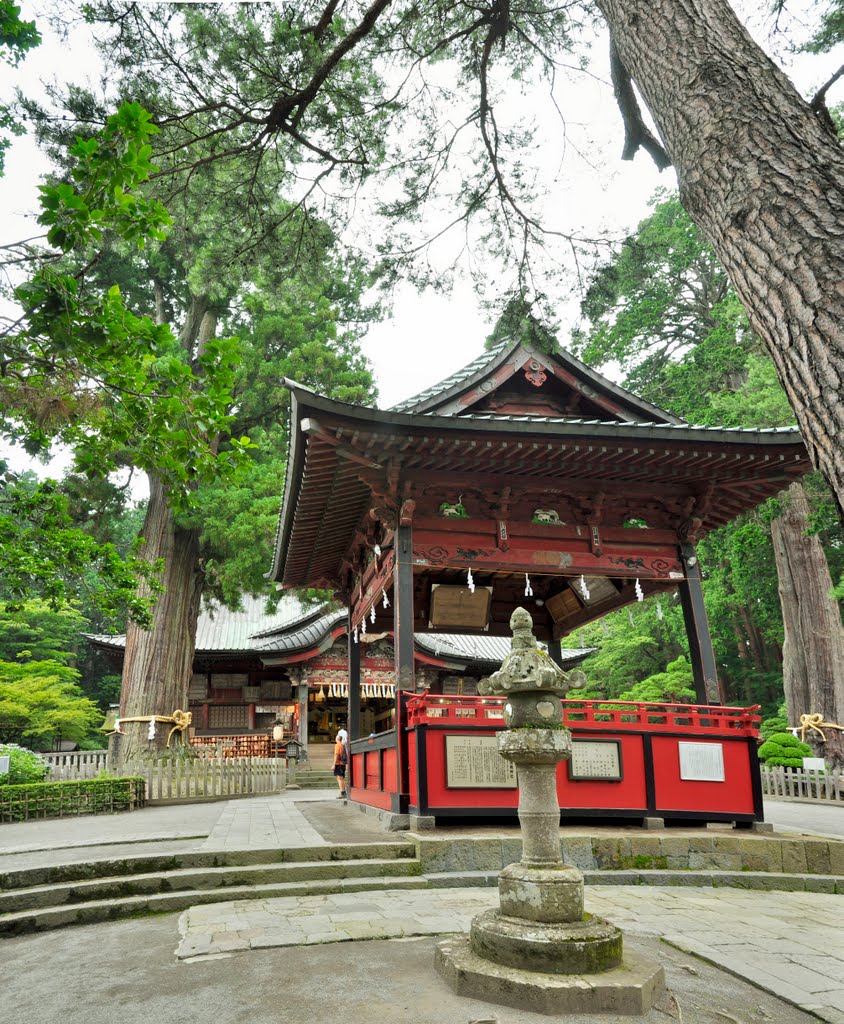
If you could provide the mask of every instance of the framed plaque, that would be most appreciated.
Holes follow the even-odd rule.
[[[691,742],[679,741],[678,745],[680,776],[681,780],[725,782],[725,775],[723,753],[723,744],[715,742]]]
[[[572,740],[572,756],[568,763],[568,777],[570,781],[621,781],[623,777],[621,742],[617,740]]]
[[[460,736],[445,736],[446,774],[446,783],[448,788],[500,788],[515,789],[517,785],[516,766],[499,755],[496,736]]]

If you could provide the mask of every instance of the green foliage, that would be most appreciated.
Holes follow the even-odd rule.
[[[653,674],[617,696],[621,700],[651,702],[692,703],[696,701],[692,668],[685,656],[681,656],[667,665],[665,671]]]
[[[101,543],[73,523],[68,499],[55,481],[40,482],[10,474],[0,475],[0,598],[9,612],[22,610],[28,598],[40,597],[57,613],[72,599],[84,599],[107,621],[127,615],[143,626],[149,623],[151,606],[159,589],[156,579],[157,565],[144,562],[134,555],[121,553],[112,542]],[[147,581],[148,593],[143,596],[137,593],[138,581]]]
[[[669,666],[688,654],[687,638],[679,603],[662,598],[660,602],[662,618],[658,614],[656,602],[652,600],[610,613],[581,630],[566,642],[576,641],[577,646],[599,648],[585,663],[588,685],[568,691],[567,697],[585,699],[606,699],[619,698],[651,678],[669,671]],[[622,699],[647,700],[647,696]]]
[[[0,426],[10,439],[35,454],[56,440],[72,447],[77,470],[100,478],[119,466],[129,445],[134,466],[157,473],[175,506],[189,509],[197,482],[207,475],[234,475],[250,443],[248,437],[232,437],[222,453],[208,438],[226,434],[238,349],[233,340],[211,339],[194,355],[186,353],[167,325],[129,311],[116,284],[96,285],[96,259],[77,266],[107,234],[134,248],[162,238],[170,219],[161,203],[138,192],[153,170],[150,140],[157,130],[138,103],[126,103],[107,119],[104,131],[70,146],[70,180],[42,185],[40,222],[48,227],[48,239],[67,258],[44,261],[27,282],[14,291],[24,311],[23,327],[5,338],[7,353],[0,393],[3,411]]]
[[[50,771],[50,766],[39,757],[37,753],[13,743],[0,744],[0,757],[10,757],[9,771],[0,775],[0,786],[25,784],[41,782]]]
[[[54,609],[47,603],[39,600],[33,600],[24,603],[21,607],[12,609],[0,603],[0,661],[39,661],[52,660],[64,665],[75,659],[75,650],[79,644],[80,636],[89,623],[78,610],[67,605]]]
[[[783,701],[777,708],[777,715],[763,719],[760,725],[760,734],[763,740],[769,740],[775,734],[785,734],[789,728],[789,724],[785,704]]]
[[[759,759],[769,765],[802,768],[802,758],[815,756],[809,744],[799,741],[792,733],[774,733],[759,747],[758,752]]]
[[[534,304],[527,301],[521,293],[509,298],[498,318],[490,335],[486,338],[485,345],[486,350],[493,349],[503,342],[510,342],[517,339],[527,346],[542,352],[550,353],[560,348],[556,335],[556,329],[551,329],[543,322],[543,318],[534,311]]]
[[[4,736],[22,739],[41,749],[48,749],[59,739],[81,742],[89,737],[102,721],[102,713],[95,703],[84,696],[78,685],[79,674],[76,670],[51,660],[20,663],[0,662],[0,729]]]
[[[20,821],[43,818],[85,814],[101,814],[129,810],[137,806],[142,806],[145,798],[145,779],[138,777],[129,776],[90,780],[67,781],[0,786],[0,821]]]
[[[819,26],[812,38],[804,47],[806,51],[814,53],[822,53],[827,52],[844,40],[844,3],[840,0],[826,0],[825,7],[821,12]]]
[[[33,21],[25,21],[21,19],[21,8],[9,0],[0,0],[0,61],[16,67],[27,53],[41,42],[41,38]],[[11,144],[11,138],[4,133],[9,132],[14,136],[24,135],[24,128],[7,105],[0,103],[0,178],[3,174],[5,154]]]

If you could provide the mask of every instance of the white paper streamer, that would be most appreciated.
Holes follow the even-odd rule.
[[[149,723],[148,736],[148,740],[154,740],[156,733],[156,721],[152,717]]]
[[[639,580],[637,577],[635,584],[635,592],[638,602],[642,602],[644,597],[642,588]]]
[[[533,596],[533,589],[529,577],[529,575],[525,572],[525,591],[524,593],[526,597]]]
[[[475,585],[471,569],[469,569],[467,579],[467,585],[470,592],[473,593],[475,592]]]
[[[586,582],[584,575],[581,575],[580,586],[581,592],[585,600],[589,600],[591,595]]]

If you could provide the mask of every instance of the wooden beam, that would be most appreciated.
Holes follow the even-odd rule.
[[[347,631],[348,688],[347,730],[350,741],[361,737],[360,721],[361,701],[361,674],[360,670],[361,666],[360,642],[355,642],[351,614],[351,609],[349,609]],[[347,782],[351,786],[351,776]],[[348,770],[351,774],[351,765]]]
[[[680,551],[686,578],[678,584],[689,643],[697,702],[701,704],[720,704],[716,663],[703,598],[699,560],[694,546],[690,544],[681,544]]]

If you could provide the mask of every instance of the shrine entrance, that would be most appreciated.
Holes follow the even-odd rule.
[[[388,769],[379,754],[377,774],[396,771],[389,802],[399,812],[410,805],[411,774],[428,770],[410,757],[408,716],[415,695],[414,635],[446,633],[507,636],[510,614],[518,604],[530,610],[536,635],[558,659],[561,640],[583,625],[646,596],[680,592],[699,707],[720,704],[717,667],[706,619],[696,541],[701,535],[769,497],[808,470],[807,454],[796,429],[746,430],[695,427],[621,389],[564,352],[548,355],[511,342],[502,344],[439,385],[387,411],[355,407],[322,398],[291,381],[291,456],[271,578],[285,585],[330,587],[348,610],[348,717],[351,740],[361,739],[361,641],[376,633],[394,637],[395,724]]]

